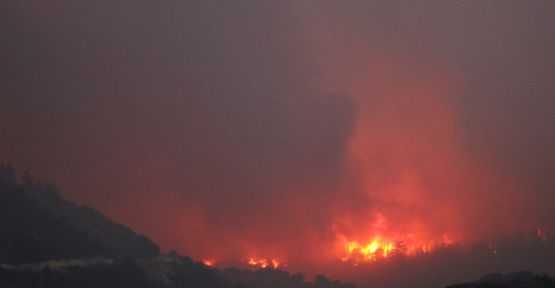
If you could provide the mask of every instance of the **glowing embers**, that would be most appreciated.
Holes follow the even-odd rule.
[[[261,259],[253,258],[249,258],[247,263],[251,266],[255,267],[264,268],[272,268],[277,269],[279,266],[280,268],[280,262],[275,259],[269,259],[259,258]]]
[[[218,262],[211,259],[202,259],[201,261],[205,266],[212,267],[228,267],[257,268],[266,269],[264,268],[273,269],[281,268],[286,266],[284,263],[273,258],[265,258],[251,257],[239,262],[233,261],[226,261]]]
[[[354,260],[375,260],[381,257],[388,257],[395,248],[395,244],[391,242],[381,240],[378,236],[370,242],[366,244],[362,244],[356,241],[348,241],[345,245],[346,251],[346,255],[341,258],[343,261]]]
[[[427,237],[417,236],[427,233],[409,233],[409,231],[395,233],[395,232],[388,228],[386,219],[382,214],[378,214],[375,220],[370,223],[366,236],[350,232],[349,237],[342,233],[338,225],[334,226],[337,241],[335,246],[340,250],[336,250],[340,259],[344,262],[350,262],[356,265],[359,263],[370,262],[388,258],[395,256],[411,256],[430,253],[437,248],[450,246],[454,244],[453,240],[446,234],[434,240]]]
[[[354,263],[375,261],[380,259],[384,259],[394,255],[403,256],[410,256],[432,252],[436,247],[445,247],[453,244],[445,241],[437,244],[429,243],[407,245],[404,241],[400,240],[390,241],[377,236],[368,242],[348,241],[345,240],[343,257],[341,255],[341,260],[345,262],[349,261]]]
[[[536,233],[537,237],[542,240],[544,241],[548,241],[549,239],[548,235],[547,234],[543,229],[539,228],[537,228]]]

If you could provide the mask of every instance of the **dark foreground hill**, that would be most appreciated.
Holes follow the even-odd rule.
[[[314,281],[306,282],[302,273],[292,276],[288,272],[271,269],[263,269],[256,271],[227,270],[226,273],[175,253],[161,254],[158,247],[147,238],[134,232],[130,229],[107,218],[93,208],[85,206],[77,206],[61,197],[52,183],[44,184],[31,178],[29,173],[25,172],[21,181],[17,181],[15,172],[11,165],[0,164],[0,287],[42,287],[92,287],[176,288],[187,287],[228,288],[347,288],[352,286],[333,281],[321,275],[316,277]]]
[[[457,284],[448,286],[447,288],[555,288],[555,279],[546,275],[536,275],[527,271],[523,271],[519,272],[515,272],[508,274],[492,274],[485,276],[474,282]]]
[[[0,165],[0,262],[7,262],[16,264],[52,260],[59,260],[90,257],[106,257],[116,259],[122,259],[154,256],[159,254],[159,248],[144,236],[139,235],[123,225],[115,223],[91,207],[83,206],[77,206],[72,203],[61,198],[54,185],[50,183],[44,184],[33,180],[28,172],[24,173],[22,183],[16,181],[14,169],[9,166]]]

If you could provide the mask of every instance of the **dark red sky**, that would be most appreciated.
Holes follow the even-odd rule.
[[[73,201],[94,206],[110,216],[151,237],[165,249],[173,248],[198,258],[237,259],[251,255],[294,260],[336,257],[332,248],[337,230],[354,238],[368,237],[368,226],[380,214],[388,219],[387,233],[415,233],[426,239],[436,239],[445,234],[462,243],[487,239],[497,234],[540,227],[554,232],[555,176],[555,81],[555,1],[420,2],[410,1],[263,1],[201,1],[194,3],[143,1],[96,2],[83,1],[2,1],[0,8],[0,58],[0,159],[31,170],[37,177],[56,182],[62,194]]]

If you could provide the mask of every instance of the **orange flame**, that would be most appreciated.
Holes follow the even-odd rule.
[[[281,263],[278,260],[274,259],[268,260],[270,259],[260,258],[251,258],[253,257],[249,258],[247,263],[252,266],[256,266],[261,268],[265,268],[270,267],[275,269],[279,267]]]
[[[387,233],[383,233],[383,229],[385,225],[385,219],[383,215],[378,214],[376,222],[372,226],[373,228],[371,233],[375,236],[364,238],[369,240],[363,241],[350,239],[336,230],[337,239],[341,248],[339,252],[340,258],[343,262],[353,262],[355,265],[360,262],[368,262],[386,258],[395,255],[413,256],[417,254],[430,253],[435,249],[439,247],[446,247],[454,244],[454,241],[445,233],[441,240],[433,241],[416,238],[413,233],[403,234],[398,234],[405,236],[386,237]]]
[[[379,257],[387,257],[395,248],[394,243],[380,239],[380,237],[373,238],[373,240],[366,244],[362,244],[357,241],[348,241],[345,245],[347,255],[343,256],[341,260],[345,261],[356,258],[360,258],[363,260],[375,260]]]
[[[437,244],[430,243],[406,245],[402,240],[394,241],[381,239],[382,237],[377,236],[370,241],[365,243],[357,241],[347,241],[346,239],[344,245],[345,249],[344,254],[341,258],[342,261],[365,262],[386,258],[394,254],[400,255],[411,256],[418,254],[431,253],[436,248],[441,246],[444,247],[452,245],[452,242],[445,242]]]

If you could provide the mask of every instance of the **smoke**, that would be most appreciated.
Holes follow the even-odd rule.
[[[325,91],[347,95],[356,103],[358,113],[353,136],[348,144],[349,171],[359,182],[356,193],[363,194],[344,196],[353,200],[343,213],[352,235],[369,233],[367,227],[377,215],[387,214],[390,232],[415,235],[424,239],[440,239],[443,234],[458,241],[474,241],[526,227],[530,229],[536,224],[514,215],[529,215],[530,197],[515,188],[519,183],[508,175],[499,172],[503,167],[481,158],[466,143],[473,132],[467,130],[463,123],[466,111],[460,106],[468,91],[464,71],[446,56],[438,40],[430,36],[430,31],[417,11],[400,21],[406,26],[375,25],[381,11],[393,8],[373,4],[364,5],[342,5],[342,9],[331,4],[301,7],[307,14],[307,33],[313,42],[312,49],[315,60],[321,69],[319,87]],[[352,21],[361,10],[370,14]],[[400,15],[411,8],[398,7]]]
[[[31,170],[40,178],[56,181],[64,197],[99,208],[108,215],[151,237],[165,250],[174,249],[197,258],[218,261],[242,261],[248,257],[278,258],[301,271],[306,263],[337,260],[338,235],[365,242],[377,232],[389,237],[409,236],[425,242],[440,241],[445,237],[466,244],[522,229],[555,230],[551,206],[555,184],[550,173],[554,172],[552,79],[555,72],[552,31],[554,6],[549,2],[435,3],[350,1],[339,3],[323,1],[250,3],[246,2],[158,3],[143,1],[112,3],[61,2],[51,6],[38,1],[5,1],[2,5],[0,32],[9,44],[0,46],[2,98],[0,109],[0,151],[4,159]]]

